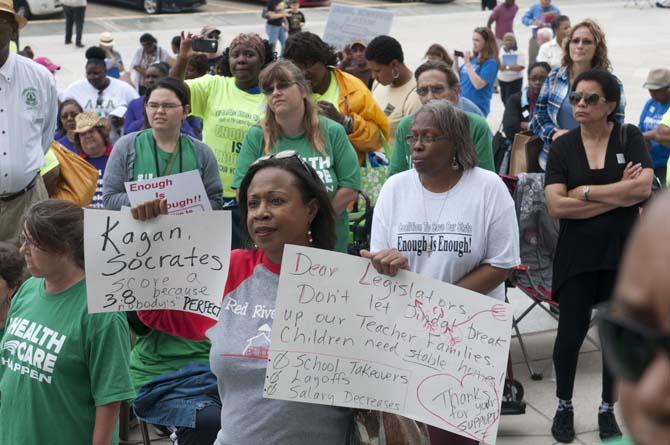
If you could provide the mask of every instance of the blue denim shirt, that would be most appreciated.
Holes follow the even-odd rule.
[[[195,428],[197,411],[205,407],[213,405],[221,406],[216,377],[212,373],[208,363],[189,363],[178,370],[158,376],[139,390],[133,405],[137,417],[148,423],[167,426]]]

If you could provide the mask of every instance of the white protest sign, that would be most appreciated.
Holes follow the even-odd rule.
[[[89,313],[165,309],[171,309],[191,312],[216,319],[220,309],[229,266],[231,235],[231,217],[228,211],[197,213],[183,216],[165,215],[145,222],[134,220],[129,212],[124,212],[86,209],[84,223],[86,276],[87,280],[88,308]]]
[[[394,277],[378,274],[368,260],[344,254],[291,245],[285,247],[279,284],[264,393],[267,398],[385,411],[409,417],[487,444],[495,444],[510,342],[513,310],[510,305],[462,288],[402,270]]]
[[[346,45],[357,39],[363,39],[369,42],[375,37],[381,35],[389,35],[394,15],[392,11],[380,9],[364,8],[340,4],[332,4],[330,8],[328,17],[323,37],[324,41],[340,50]]]
[[[198,170],[194,170],[182,173],[139,181],[126,182],[125,187],[131,204],[133,208],[145,201],[160,198],[167,198],[168,213],[176,215],[187,214],[212,210],[211,205]]]

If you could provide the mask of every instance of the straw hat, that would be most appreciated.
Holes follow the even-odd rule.
[[[113,35],[109,32],[104,32],[100,34],[99,41],[99,45],[103,47],[111,47],[114,45],[115,41]]]
[[[15,20],[18,25],[19,29],[23,28],[27,21],[23,16],[16,14],[14,9],[13,0],[0,0],[0,11],[8,12],[14,16]]]
[[[100,127],[107,128],[107,119],[99,116],[93,112],[84,112],[79,114],[75,118],[76,126],[75,133],[84,133],[96,127]]]

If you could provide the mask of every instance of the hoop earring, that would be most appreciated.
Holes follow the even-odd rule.
[[[454,153],[452,160],[451,166],[452,170],[454,170],[455,171],[460,169],[460,166],[458,162],[456,154]]]
[[[392,76],[394,80],[397,80],[400,76],[400,74],[398,70],[396,69],[392,69]]]

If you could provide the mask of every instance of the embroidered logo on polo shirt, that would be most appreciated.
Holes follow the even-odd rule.
[[[24,89],[22,93],[22,97],[26,105],[29,109],[33,109],[37,107],[38,103],[38,97],[36,88],[29,87]]]

